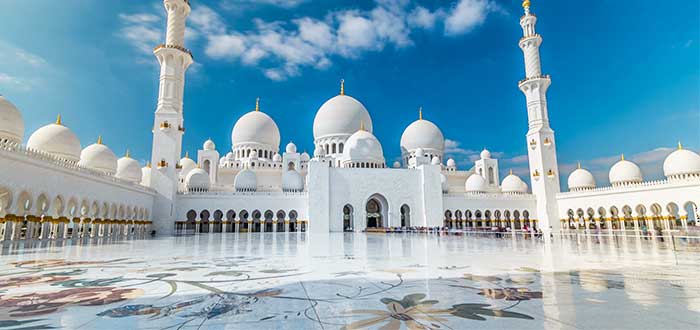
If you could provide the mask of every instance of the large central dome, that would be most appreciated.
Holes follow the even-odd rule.
[[[436,151],[441,154],[444,152],[444,137],[440,129],[433,123],[427,120],[421,118],[408,126],[402,135],[400,144],[402,150],[402,154],[404,154],[419,148],[423,148],[425,150]]]
[[[232,142],[233,146],[243,143],[256,143],[268,145],[272,147],[275,150],[279,149],[280,137],[279,128],[270,116],[260,111],[252,111],[242,116],[235,124],[232,133]]]
[[[365,130],[371,133],[373,131],[372,120],[367,110],[359,101],[352,97],[342,94],[332,98],[323,104],[318,111],[315,117],[313,127],[313,132],[315,140],[328,136],[341,135],[345,135],[349,136],[355,133],[362,124],[364,124]]]

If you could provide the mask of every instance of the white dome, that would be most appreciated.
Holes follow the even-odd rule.
[[[282,190],[286,192],[291,191],[304,191],[304,181],[301,175],[297,171],[293,170],[285,171],[282,177]]]
[[[631,183],[638,183],[643,181],[643,176],[641,170],[635,163],[622,159],[612,166],[609,172],[609,180],[612,185],[617,185]]]
[[[27,148],[46,153],[61,159],[73,162],[77,162],[80,160],[81,148],[80,142],[75,134],[68,128],[62,125],[59,118],[57,122],[42,127],[35,131],[29,138],[27,144]]]
[[[679,149],[671,153],[665,160],[663,164],[664,175],[667,177],[683,175],[696,175],[700,174],[700,155],[690,150],[682,149],[679,145]]]
[[[435,124],[430,121],[422,119],[419,119],[410,124],[403,132],[400,143],[402,153],[407,153],[419,148],[430,150],[437,150],[441,154],[444,150],[444,137],[440,129]]]
[[[456,167],[456,163],[454,159],[450,158],[451,159],[448,159],[446,164],[448,168],[449,167],[452,168]]]
[[[371,132],[364,130],[359,130],[347,139],[344,149],[343,156],[346,160],[354,162],[363,162],[363,161],[379,163],[384,163],[383,149],[380,143],[377,139]]]
[[[573,190],[592,189],[596,188],[596,182],[594,176],[587,170],[579,167],[570,174],[567,181],[569,190]]]
[[[366,130],[371,133],[373,131],[372,120],[366,108],[357,100],[352,97],[345,95],[338,95],[325,102],[319,109],[314,119],[313,128],[314,139],[317,140],[325,136],[342,135],[353,135],[362,124]]]
[[[401,163],[399,161],[395,161],[393,164],[393,168],[397,169],[401,168]]]
[[[491,158],[491,154],[489,150],[485,149],[480,153],[480,158],[483,159],[489,159]]]
[[[321,146],[320,145],[316,147],[314,151],[314,157],[318,158],[320,157],[324,157],[325,155],[325,149]]]
[[[97,143],[88,146],[82,150],[78,164],[83,167],[97,171],[103,172],[110,175],[115,175],[117,168],[117,158],[113,151],[101,142],[100,138]]]
[[[287,153],[296,153],[297,151],[297,147],[293,142],[289,142],[286,146],[285,151]]]
[[[431,164],[434,165],[441,165],[441,163],[439,157],[435,156],[431,159]]]
[[[273,162],[280,162],[284,159],[282,157],[279,153],[275,153],[277,154],[274,154],[273,159],[272,157]]]
[[[528,187],[526,183],[518,176],[511,173],[502,180],[501,189],[503,193],[527,193]]]
[[[188,174],[193,170],[197,168],[197,164],[191,159],[186,155],[184,158],[180,159],[179,163],[177,163],[181,166],[180,173],[180,177],[187,177]]]
[[[143,174],[140,165],[138,161],[132,158],[127,155],[127,156],[120,158],[117,162],[117,168],[115,176],[120,179],[132,182],[137,184],[141,182]]]
[[[214,142],[210,139],[209,139],[205,141],[203,145],[203,150],[211,151],[216,149],[216,146]]]
[[[303,152],[300,157],[300,158],[302,162],[306,162],[310,160],[311,157],[310,156],[307,152]]]
[[[234,180],[234,186],[236,191],[257,191],[257,178],[256,174],[252,171],[247,168],[237,174]]]
[[[234,152],[229,152],[227,153],[225,158],[230,159],[228,160],[233,160],[235,157],[233,153]]]
[[[471,174],[473,175],[469,176],[465,183],[465,190],[468,192],[476,193],[481,192],[485,192],[486,190],[486,183],[485,179],[481,176],[477,174]]]
[[[443,193],[447,193],[449,190],[449,186],[447,178],[444,174],[440,173],[441,185],[442,191]]]
[[[196,168],[188,173],[185,180],[186,185],[189,190],[208,190],[210,187],[210,178],[208,173],[204,170],[200,168]]]
[[[244,143],[257,143],[269,146],[272,150],[278,150],[280,143],[280,135],[278,126],[270,116],[260,111],[252,111],[242,116],[235,124],[232,133],[232,142],[234,147],[239,144]]]
[[[21,143],[24,133],[24,122],[20,111],[8,100],[4,96],[0,95],[0,140],[7,139],[17,143]]]

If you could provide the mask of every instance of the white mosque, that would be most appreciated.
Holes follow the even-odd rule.
[[[359,100],[346,94],[342,82],[339,94],[326,101],[317,111],[313,124],[314,154],[300,153],[292,142],[280,152],[280,132],[273,118],[257,107],[240,118],[232,129],[232,149],[221,154],[213,141],[207,139],[196,155],[182,157],[182,138],[185,131],[183,96],[186,69],[193,63],[192,53],[184,47],[186,19],[190,12],[189,0],[163,0],[168,16],[166,42],[153,50],[161,66],[159,97],[155,113],[151,161],[144,167],[127,154],[119,159],[101,138],[86,147],[60,119],[37,130],[24,142],[24,124],[21,112],[6,98],[0,97],[0,207],[0,240],[9,240],[142,235],[155,229],[159,234],[173,234],[184,230],[200,232],[299,232],[320,233],[369,230],[390,227],[428,227],[445,226],[458,229],[504,227],[520,230],[526,226],[556,233],[568,230],[638,231],[644,226],[665,231],[685,230],[698,224],[697,206],[700,201],[700,154],[681,148],[670,154],[663,164],[666,180],[645,181],[639,166],[624,158],[612,166],[609,173],[612,186],[598,187],[591,172],[579,167],[568,176],[568,192],[560,192],[555,135],[549,124],[546,94],[552,80],[541,71],[539,49],[543,39],[535,30],[537,18],[530,10],[530,1],[523,2],[525,13],[520,19],[523,35],[518,44],[524,53],[525,78],[517,84],[525,96],[528,116],[527,146],[532,188],[512,172],[500,181],[499,164],[486,149],[471,169],[458,169],[453,159],[445,159],[445,140],[439,126],[421,116],[404,130],[400,144],[402,161],[387,165],[382,144],[373,134],[372,116]]]

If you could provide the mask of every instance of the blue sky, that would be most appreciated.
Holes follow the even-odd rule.
[[[464,169],[484,146],[502,159],[502,173],[510,168],[527,177],[525,101],[516,84],[524,75],[522,54],[516,44],[522,33],[517,22],[523,11],[518,0],[335,0],[194,0],[187,45],[194,52],[196,63],[187,75],[185,110],[187,129],[183,148],[193,153],[210,136],[224,155],[230,147],[230,132],[237,118],[254,107],[255,97],[262,97],[262,110],[271,115],[281,128],[282,146],[292,139],[302,150],[312,150],[312,122],[318,106],[338,92],[338,80],[345,78],[347,93],[363,102],[373,117],[375,134],[381,140],[388,161],[399,157],[399,139],[404,128],[417,118],[417,108],[423,105],[425,117],[438,125],[448,140],[448,151]],[[647,177],[660,177],[662,159],[680,142],[696,151],[700,146],[700,99],[699,2],[692,0],[675,0],[670,2],[598,0],[581,3],[547,0],[534,0],[532,11],[539,16],[538,32],[543,35],[543,71],[552,75],[553,84],[549,91],[550,118],[557,135],[561,173],[567,175],[579,160],[604,183],[608,167],[623,153],[640,164]],[[76,131],[84,146],[94,142],[99,134],[118,155],[128,148],[141,160],[150,156],[152,117],[157,97],[158,67],[151,48],[164,40],[164,16],[162,1],[26,0],[3,0],[0,23],[0,91],[23,111],[28,134],[62,114],[64,123]]]

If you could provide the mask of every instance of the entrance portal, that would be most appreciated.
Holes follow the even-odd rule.
[[[385,207],[386,207],[378,197],[373,197],[367,202],[366,207],[366,212],[367,216],[366,220],[367,228],[381,228],[385,226],[384,221],[385,221],[384,217]]]

